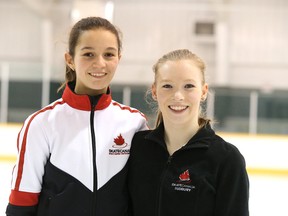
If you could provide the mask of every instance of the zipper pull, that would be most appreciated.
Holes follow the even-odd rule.
[[[172,160],[173,156],[169,156],[168,158],[167,165],[170,165]]]

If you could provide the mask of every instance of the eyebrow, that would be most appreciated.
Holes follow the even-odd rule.
[[[167,79],[162,79],[161,82],[167,82],[172,81]]]
[[[82,48],[80,49],[82,50],[94,50],[94,48],[92,47],[87,46]],[[112,50],[117,51],[117,49],[113,47],[109,47],[105,49],[108,50]]]
[[[173,82],[173,80],[166,79],[162,79],[161,82]],[[187,80],[183,80],[186,82],[197,82],[193,79],[185,79]]]
[[[95,48],[89,47],[84,47],[80,49],[83,50],[87,50],[85,49],[91,50]]]

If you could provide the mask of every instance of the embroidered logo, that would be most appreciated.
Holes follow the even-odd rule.
[[[174,190],[178,191],[189,192],[194,189],[195,189],[195,186],[190,184],[192,182],[190,178],[190,174],[188,169],[186,170],[179,175],[178,180],[174,183],[171,184],[171,185],[174,189]]]
[[[116,137],[118,138],[114,138],[114,143],[116,143],[112,146],[115,148],[123,148],[127,146],[129,144],[125,143],[125,141],[121,134],[118,136]]]
[[[126,155],[130,153],[130,147],[129,149],[125,149],[128,145],[125,141],[125,140],[121,134],[120,134],[115,138],[114,139],[114,144],[112,145],[113,149],[109,149],[109,155]]]
[[[189,170],[187,170],[185,171],[179,175],[179,182],[186,183],[187,183],[191,182],[190,177]]]

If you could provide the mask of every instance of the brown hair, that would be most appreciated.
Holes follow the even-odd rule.
[[[164,55],[153,65],[154,79],[154,84],[156,83],[156,79],[159,68],[166,62],[168,61],[189,60],[193,61],[194,64],[200,69],[202,76],[202,85],[204,85],[206,81],[205,80],[205,71],[206,67],[204,61],[198,56],[187,49],[178,49],[180,50],[175,50],[168,53]],[[202,101],[199,110],[200,108],[200,113],[198,121],[199,126],[202,127],[212,121],[206,117],[204,112],[202,108],[203,104],[204,101]],[[159,126],[159,124],[163,121],[163,117],[161,112],[158,108],[157,111],[157,116],[155,124],[155,127]]]
[[[114,34],[117,40],[118,44],[118,55],[120,56],[122,49],[122,34],[120,30],[106,19],[99,17],[86,17],[88,18],[84,18],[79,21],[72,27],[69,38],[68,51],[72,58],[74,58],[75,54],[75,47],[76,47],[80,37],[83,32],[86,31],[96,29],[102,29],[107,30]],[[58,91],[62,90],[65,86],[67,82],[75,81],[76,79],[76,73],[66,64],[65,82],[61,85]]]

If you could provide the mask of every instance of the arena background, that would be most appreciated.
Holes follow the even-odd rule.
[[[147,116],[150,126],[154,125],[155,112],[145,101],[145,94],[153,81],[152,65],[161,56],[172,49],[187,48],[198,54],[207,64],[207,82],[211,87],[206,106],[207,115],[218,122],[213,126],[217,132],[240,149],[246,160],[251,183],[250,206],[251,216],[288,216],[288,182],[288,102],[288,0],[116,0],[112,1],[100,0],[0,0],[0,174],[0,215],[3,216],[8,200],[10,179],[16,153],[16,137],[22,123],[27,116],[61,96],[61,92],[56,92],[64,77],[64,53],[67,49],[67,39],[71,26],[83,16],[104,16],[120,28],[123,34],[123,51],[121,61],[111,87],[113,99],[139,109]]]

